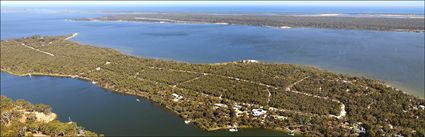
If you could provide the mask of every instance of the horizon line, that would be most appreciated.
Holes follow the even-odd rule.
[[[167,6],[174,5],[210,5],[224,6],[229,5],[252,6],[274,6],[272,5],[281,6],[342,6],[369,6],[398,7],[424,7],[424,1],[1,1],[1,6],[48,6],[58,5],[81,6],[89,5],[91,6],[100,5],[98,6],[117,5],[169,5]]]

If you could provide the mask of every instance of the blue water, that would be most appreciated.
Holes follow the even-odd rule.
[[[169,24],[118,22],[74,22],[65,20],[75,18],[101,16],[105,14],[69,13],[49,13],[25,12],[23,13],[2,13],[1,19],[1,39],[16,38],[38,34],[45,35],[60,35],[78,32],[80,34],[73,40],[83,43],[92,44],[97,46],[114,48],[128,54],[146,57],[174,60],[197,63],[203,63],[224,62],[245,59],[254,59],[267,62],[304,64],[338,72],[370,77],[386,81],[393,85],[414,95],[423,96],[424,90],[424,33],[400,32],[390,32],[355,30],[318,29],[308,28],[281,29],[261,27],[230,25],[186,24]]]
[[[92,13],[95,12],[99,13],[112,12],[192,12],[215,13],[304,13],[308,14],[313,13],[313,14],[324,13],[334,13],[355,14],[359,13],[374,14],[424,14],[424,6],[419,5],[407,6],[402,5],[384,6],[358,6],[348,5],[340,6],[336,5],[332,6],[325,6],[291,5],[240,5],[236,4],[236,5],[164,5],[130,5],[120,6],[104,5],[100,7],[98,6],[77,5],[72,5],[64,6],[66,5],[46,6],[39,5],[37,6],[10,6],[2,5],[2,11],[7,11],[11,10],[15,11],[30,10],[35,10],[41,12],[88,12]]]
[[[209,132],[204,131],[192,125],[186,125],[180,117],[156,104],[152,103],[145,99],[140,98],[141,102],[136,102],[137,97],[116,94],[111,91],[95,86],[89,82],[70,78],[62,78],[41,76],[23,77],[15,76],[1,72],[1,94],[13,99],[24,99],[34,103],[41,103],[50,105],[52,109],[58,116],[58,120],[65,122],[72,120],[82,126],[86,129],[109,136],[149,136],[157,135],[168,136],[227,136],[231,135],[236,136],[253,136],[257,135],[268,136],[286,136],[286,133],[262,129],[241,129],[240,132],[234,133],[223,130],[219,131]]]
[[[284,12],[329,12],[338,12],[338,8],[309,9],[305,8],[267,8],[257,7],[253,9],[246,7],[240,8],[222,7],[217,9],[197,7],[188,9],[180,7],[169,8],[141,7],[105,7],[101,9],[90,7],[75,7],[37,8],[27,11],[6,9],[2,7],[1,20],[1,39],[8,39],[29,36],[37,34],[44,35],[60,35],[78,32],[80,34],[71,40],[92,45],[113,48],[125,53],[137,56],[175,60],[196,63],[205,63],[224,62],[245,59],[254,59],[266,62],[281,63],[291,63],[309,65],[336,72],[368,77],[383,80],[413,95],[424,96],[424,33],[402,32],[389,32],[358,30],[345,30],[302,28],[284,29],[236,25],[188,24],[169,24],[118,22],[79,22],[65,21],[68,19],[106,15],[107,11],[176,11],[185,12],[185,10],[200,12],[229,12],[257,12],[262,13],[275,11]],[[69,115],[75,121],[92,130],[110,135],[126,133],[134,135],[157,134],[168,135],[160,131],[172,128],[167,126],[156,125],[149,128],[142,124],[144,120],[159,119],[163,116],[171,122],[163,125],[177,125],[179,130],[169,134],[189,135],[187,133],[192,133],[196,135],[208,135],[195,127],[187,128],[177,116],[167,112],[149,102],[141,106],[136,105],[133,97],[116,95],[83,81],[68,79],[45,77],[17,77],[2,73],[1,89],[2,95],[6,95],[12,98],[23,98],[36,103],[45,103],[51,105],[58,114],[60,120],[67,121]],[[366,10],[341,8],[340,12],[353,13],[359,12],[386,13],[423,13],[423,9],[385,9],[373,8]],[[264,134],[273,132],[249,130],[240,134],[250,135],[256,133]],[[151,114],[143,115],[145,109],[154,110],[159,116],[153,119]],[[132,127],[126,127],[116,118],[129,117],[122,120],[126,123],[131,123]],[[115,124],[124,126],[115,131],[111,126]],[[228,132],[220,132],[213,135],[221,135]],[[126,113],[115,113],[116,109]],[[77,103],[81,100],[84,105]],[[110,108],[105,107],[116,104]]]

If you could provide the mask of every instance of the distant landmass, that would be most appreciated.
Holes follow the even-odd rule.
[[[119,93],[143,97],[157,103],[185,119],[185,123],[194,125],[208,131],[223,129],[236,132],[238,128],[267,128],[287,132],[292,135],[297,134],[309,136],[322,136],[326,135],[339,136],[363,135],[376,136],[392,136],[396,135],[411,136],[425,136],[425,100],[407,94],[380,81],[359,77],[338,74],[310,67],[288,64],[272,64],[264,63],[254,60],[245,60],[225,63],[211,64],[194,64],[137,57],[126,55],[112,49],[80,44],[68,40],[78,34],[63,36],[34,36],[25,38],[5,40],[1,40],[1,71],[22,76],[41,75],[76,78],[89,81],[101,87],[109,89]]]
[[[425,28],[424,23],[425,23],[423,15],[415,15],[377,14],[247,14],[224,14],[202,13],[131,13],[126,14],[119,14],[101,17],[89,18],[74,19],[74,21],[135,21],[165,23],[210,23],[228,25],[234,24],[243,25],[263,26],[276,27],[284,29],[295,27],[328,28],[337,29],[359,29],[383,31],[397,31],[420,32],[424,32]]]

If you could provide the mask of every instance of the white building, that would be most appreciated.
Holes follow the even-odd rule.
[[[96,71],[98,71],[102,68],[98,67],[97,66]]]
[[[245,63],[259,63],[259,61],[255,60],[243,60],[240,62]]]
[[[294,129],[290,130],[289,128],[289,134],[287,135],[291,136],[295,136],[295,130]]]
[[[173,98],[174,97],[173,101],[177,102],[178,101],[184,98],[182,97],[184,96],[179,95],[175,93],[172,93]]]
[[[252,115],[255,116],[259,116],[267,113],[267,111],[262,109],[252,109]]]
[[[425,106],[423,105],[419,105],[420,108],[424,110],[425,108]]]
[[[235,110],[239,110],[243,107],[237,104],[234,104],[233,109]]]

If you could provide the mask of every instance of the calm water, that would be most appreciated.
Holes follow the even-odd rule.
[[[1,30],[1,39],[15,38],[37,34],[46,35],[52,35],[69,34],[77,32],[80,34],[72,40],[93,45],[113,48],[128,54],[146,57],[167,59],[198,63],[224,62],[245,59],[254,59],[267,62],[304,64],[342,73],[346,73],[383,80],[414,95],[424,96],[424,33],[398,32],[387,32],[356,30],[342,30],[305,28],[283,29],[260,27],[231,25],[181,24],[136,23],[124,22],[78,22],[66,21],[66,19],[97,16],[101,16],[103,14],[87,14],[83,13],[77,14],[55,13],[2,13]]]
[[[87,129],[110,136],[119,135],[191,135],[198,136],[202,135],[217,136],[230,135],[253,136],[257,135],[278,136],[285,136],[286,134],[274,131],[262,129],[241,129],[236,133],[225,131],[206,132],[191,125],[184,124],[183,119],[159,106],[144,99],[140,102],[136,102],[136,97],[116,94],[111,91],[95,86],[89,82],[70,78],[63,78],[39,76],[25,77],[14,76],[6,73],[1,73],[1,94],[14,99],[24,99],[34,103],[38,103],[49,104],[58,115],[58,120],[66,122],[70,119]]]
[[[38,10],[41,12],[5,12],[2,8],[1,19],[1,39],[16,38],[38,34],[43,35],[57,35],[79,33],[73,40],[78,42],[113,48],[132,55],[197,63],[203,63],[224,62],[245,59],[253,59],[276,63],[294,63],[315,66],[328,70],[379,79],[387,82],[414,95],[424,97],[424,33],[366,31],[362,30],[341,30],[304,28],[282,29],[236,25],[178,24],[135,23],[125,22],[73,22],[65,20],[75,18],[101,16],[102,11],[92,15],[86,12],[52,12],[48,10]],[[51,105],[61,121],[67,121],[68,117],[91,130],[109,135],[120,135],[124,133],[134,135],[160,134],[165,135],[219,135],[232,134],[227,132],[218,132],[206,133],[194,127],[185,125],[180,118],[145,100],[141,103],[135,102],[135,97],[118,95],[79,80],[62,78],[40,77],[18,77],[1,73],[1,90],[3,94],[15,99],[22,98],[35,103],[45,103]],[[270,134],[279,134],[266,130],[252,129],[238,132],[239,135]],[[402,10],[398,12],[416,13],[417,11]],[[386,14],[385,10],[378,10],[377,13],[382,12]],[[137,9],[130,6],[129,10]]]
[[[231,5],[221,5],[217,6],[211,5],[137,5],[139,4],[122,6],[106,5],[99,6],[79,5],[69,5],[65,6],[61,5],[51,6],[34,5],[28,6],[22,6],[2,5],[2,11],[21,11],[54,12],[78,12],[91,13],[96,12],[100,13],[117,12],[199,12],[222,13],[261,13],[259,14],[268,13],[311,13],[315,14],[320,13],[325,13],[362,14],[407,14],[424,14],[424,9],[423,4],[419,3],[417,5],[405,6],[401,5],[383,6],[369,6],[339,5],[323,5],[319,6],[297,5],[284,5],[280,4],[276,5],[239,5],[235,4]]]

